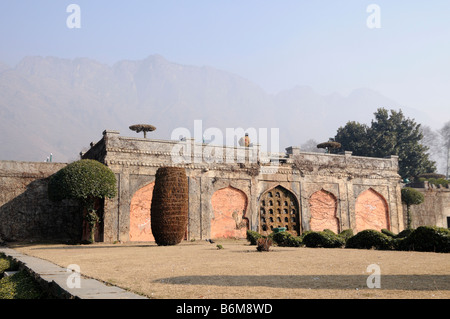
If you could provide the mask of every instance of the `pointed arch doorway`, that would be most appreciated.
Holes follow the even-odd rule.
[[[301,225],[298,201],[293,193],[281,186],[278,186],[267,191],[261,196],[259,205],[260,211],[259,215],[260,223],[259,233],[270,233],[274,228],[285,227],[287,231],[295,235],[299,235],[300,233]]]

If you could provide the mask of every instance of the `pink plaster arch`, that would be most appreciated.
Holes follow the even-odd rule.
[[[356,232],[358,232],[367,229],[372,229],[376,230],[381,231],[381,229],[390,229],[389,214],[387,202],[384,197],[373,189],[369,188],[360,194],[356,200],[355,209]]]
[[[212,195],[211,200],[213,215],[211,219],[211,229],[210,238],[246,238],[246,234],[248,227],[248,220],[245,216],[247,209],[247,204],[248,202],[247,197],[243,191],[230,186],[218,190]]]
[[[322,231],[325,229],[329,229],[336,233],[339,233],[339,221],[337,217],[337,199],[333,194],[322,189],[312,194],[309,201],[310,211],[311,216],[310,221],[310,229],[313,231]]]
[[[139,189],[133,196],[131,200],[130,209],[130,224],[129,241],[154,241],[151,229],[151,204],[152,200],[153,190],[155,183],[153,182]]]

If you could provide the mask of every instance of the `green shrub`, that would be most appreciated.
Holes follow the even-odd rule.
[[[94,207],[95,200],[99,198],[111,198],[115,197],[117,193],[116,178],[114,173],[105,165],[97,161],[88,159],[84,159],[72,163],[63,168],[50,177],[48,185],[48,196],[51,201],[60,201],[66,199],[71,199],[78,200],[82,206],[86,211],[84,218],[90,229],[90,242],[94,242],[94,237],[95,229],[100,219],[98,216]]]
[[[416,229],[412,231],[409,235],[402,240],[398,242],[398,248],[401,250],[412,250],[417,251],[438,252],[442,252],[446,253],[450,252],[450,229],[433,226],[421,226]]]
[[[415,229],[409,228],[407,229],[406,229],[402,231],[398,234],[397,234],[396,238],[399,239],[408,237],[414,230]]]
[[[98,161],[86,159],[74,162],[61,169],[50,178],[48,186],[48,194],[50,199],[54,201],[60,201],[65,199],[88,200],[92,198],[103,198],[107,197],[111,198],[115,196],[117,192],[116,185],[116,179],[114,173],[106,166]]]
[[[255,231],[247,230],[246,237],[246,238],[250,243],[250,245],[257,245],[257,240],[263,236],[259,233]]]
[[[345,240],[332,232],[333,231],[322,231],[320,232],[312,231],[304,236],[303,240],[303,244],[307,247],[314,248],[318,247],[329,248],[337,248],[345,246]]]
[[[0,299],[42,299],[47,297],[43,292],[40,287],[37,283],[26,271],[23,270],[11,276],[2,278],[0,281]]]
[[[382,229],[381,232],[386,235],[392,238],[396,238],[398,236],[396,235],[391,231],[387,229]]]
[[[381,250],[389,250],[394,248],[394,244],[392,238],[378,231],[368,229],[370,230],[364,230],[359,232],[355,235],[347,240],[345,248],[369,249],[375,248]]]
[[[342,231],[337,235],[341,238],[346,242],[349,238],[353,236],[354,234],[352,229],[346,229]]]
[[[15,261],[10,258],[6,257],[6,255],[2,253],[0,253],[0,278],[2,277],[4,272],[10,270],[10,271],[14,271],[18,270],[18,266],[19,266]]]
[[[293,236],[291,233],[287,232],[283,232],[275,233],[271,234],[274,242],[279,246],[284,247],[300,247],[302,243],[302,239],[301,238],[297,236]]]

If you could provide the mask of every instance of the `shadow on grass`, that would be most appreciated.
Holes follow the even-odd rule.
[[[240,286],[244,287],[248,286],[259,287],[311,289],[357,289],[367,288],[367,281],[370,274],[365,275],[276,275],[270,276],[264,275],[260,276],[256,275],[250,276],[239,275],[231,276],[181,276],[165,278],[153,281],[156,283],[162,283],[180,285],[205,285],[237,287]],[[450,290],[450,275],[381,275],[380,279],[381,289],[392,290],[416,290],[421,291]]]

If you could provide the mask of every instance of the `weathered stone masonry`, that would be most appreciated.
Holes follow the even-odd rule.
[[[150,213],[151,191],[157,169],[164,166],[180,166],[186,169],[189,182],[189,222],[185,239],[203,239],[217,237],[243,237],[247,228],[264,233],[271,227],[287,226],[289,231],[299,233],[312,229],[329,228],[337,232],[349,228],[359,231],[366,228],[380,229],[385,227],[396,233],[404,229],[403,214],[400,191],[402,187],[398,173],[398,159],[395,155],[388,158],[369,158],[352,156],[350,152],[339,155],[300,152],[299,148],[289,147],[285,153],[270,157],[261,153],[258,145],[249,148],[213,146],[197,143],[191,138],[183,142],[125,137],[114,131],[104,131],[102,139],[81,157],[95,159],[109,166],[116,175],[118,183],[118,197],[104,201],[104,241],[152,240],[150,224]]]
[[[82,232],[82,220],[78,203],[73,201],[67,200],[57,203],[51,202],[48,198],[47,191],[48,177],[67,165],[62,163],[19,162],[15,161],[0,161],[0,238],[10,241],[23,240],[67,240],[80,239]]]

